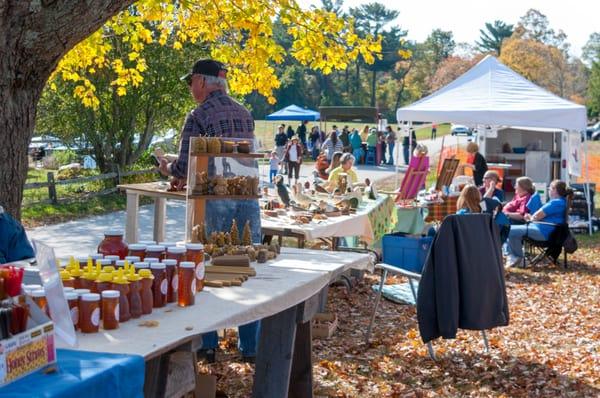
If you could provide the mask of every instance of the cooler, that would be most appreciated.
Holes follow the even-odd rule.
[[[385,234],[382,239],[382,255],[384,263],[417,273],[421,273],[428,253],[434,237],[424,236],[407,235],[402,233]]]

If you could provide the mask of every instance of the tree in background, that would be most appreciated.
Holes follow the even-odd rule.
[[[473,58],[465,58],[457,56],[450,56],[441,63],[431,80],[431,90],[435,91],[448,84],[466,72],[478,62],[482,59],[483,55],[481,54]]]
[[[112,70],[117,77],[110,83],[118,96],[124,96],[131,87],[137,87],[143,81],[148,62],[140,54],[144,47],[155,42],[167,46],[169,37],[177,37],[171,46],[180,50],[186,42],[206,44],[210,56],[228,64],[230,89],[239,95],[246,95],[255,90],[274,103],[273,90],[280,85],[273,66],[282,61],[285,50],[273,39],[273,21],[279,17],[294,40],[289,52],[302,65],[328,73],[346,68],[349,62],[360,55],[366,62],[373,62],[375,53],[380,51],[380,41],[370,36],[357,36],[352,23],[346,22],[334,14],[318,9],[302,10],[294,0],[227,0],[216,2],[203,0],[171,1],[141,0],[132,5],[134,0],[54,1],[23,0],[0,3],[0,54],[0,128],[0,187],[0,202],[9,213],[19,218],[28,164],[27,151],[34,129],[37,106],[47,80],[53,73],[74,84],[74,94],[87,107],[99,109],[100,101],[90,75],[104,68]],[[120,35],[133,50],[121,59],[110,59],[105,55],[112,49],[107,30]],[[159,33],[155,37],[151,27]],[[112,16],[103,28],[99,29]]]
[[[98,107],[87,107],[77,98],[73,96],[76,83],[62,80],[57,74],[45,88],[38,109],[36,124],[36,131],[47,131],[58,137],[67,144],[88,147],[102,172],[114,171],[117,166],[122,169],[134,163],[147,150],[152,139],[157,132],[180,128],[183,113],[193,108],[188,87],[178,79],[190,69],[190,60],[207,55],[207,49],[200,45],[188,44],[181,50],[153,43],[146,46],[138,54],[146,60],[147,69],[143,80],[135,87],[130,88],[124,95],[119,95],[113,82],[117,76],[112,69],[105,68],[86,76],[96,89],[95,94],[99,100]],[[113,33],[111,37],[111,50],[105,55],[111,59],[118,59],[131,52],[131,46]]]
[[[600,61],[600,32],[595,32],[590,35],[588,40],[582,49],[582,59],[590,63],[591,64],[595,61]]]
[[[513,32],[513,25],[511,25],[499,20],[495,20],[493,23],[485,22],[485,29],[480,29],[480,39],[476,43],[481,52],[492,52],[499,56],[501,55],[501,49],[503,40],[510,37]]]
[[[589,80],[588,90],[587,95],[587,102],[588,114],[590,117],[594,117],[598,118],[600,115],[600,61],[594,61],[591,70]]]

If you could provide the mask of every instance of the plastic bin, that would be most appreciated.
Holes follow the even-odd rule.
[[[382,239],[382,255],[384,263],[417,273],[421,273],[428,253],[432,243],[433,237],[426,236],[422,237],[400,233],[385,234]]]

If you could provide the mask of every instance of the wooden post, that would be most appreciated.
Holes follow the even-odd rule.
[[[154,200],[154,218],[153,239],[157,242],[164,241],[165,233],[166,209],[166,199],[157,197]]]
[[[138,221],[139,199],[139,194],[134,192],[126,192],[127,196],[126,213],[126,230],[125,239],[127,243],[138,243]]]
[[[52,172],[48,172],[47,174],[48,188],[49,199],[51,200],[52,204],[57,204],[57,196],[55,183],[54,178],[54,173]]]
[[[116,182],[115,186],[122,184],[122,178],[121,174],[120,167],[118,164],[116,167]]]

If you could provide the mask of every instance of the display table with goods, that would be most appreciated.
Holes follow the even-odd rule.
[[[372,256],[358,253],[342,253],[285,248],[275,257],[263,263],[253,262],[246,266],[252,275],[243,285],[220,288],[203,287],[198,293],[204,279],[203,271],[213,266],[194,268],[193,259],[199,247],[189,243],[175,268],[178,278],[167,273],[169,259],[158,260],[146,257],[130,266],[127,260],[115,260],[111,266],[106,259],[71,259],[59,275],[66,286],[64,294],[72,313],[69,319],[77,328],[77,350],[90,352],[92,361],[94,353],[115,353],[142,356],[146,362],[144,391],[146,396],[163,396],[167,385],[169,355],[174,351],[190,351],[201,334],[215,330],[245,324],[262,318],[261,334],[256,363],[255,397],[284,396],[289,388],[311,388],[305,385],[300,387],[296,383],[309,382],[311,338],[310,321],[319,308],[321,292],[342,273],[349,269],[363,270],[372,267]],[[164,247],[159,256],[177,257],[183,251],[156,245],[147,246],[144,252],[139,244],[131,244],[127,254],[141,250],[145,255],[159,247]],[[115,234],[111,232],[99,247],[105,249],[107,240],[113,239]],[[111,283],[104,286],[104,275],[112,275]],[[171,300],[170,285],[175,290],[176,300]],[[111,249],[120,250],[113,240]],[[61,381],[65,378],[55,377],[46,379]],[[292,373],[292,363],[295,369],[303,372]],[[274,377],[273,369],[277,369],[278,377]],[[26,292],[35,288],[25,286]],[[226,258],[226,254],[212,259]],[[147,299],[150,303],[149,308],[144,304]],[[59,342],[58,347],[69,348]],[[190,275],[185,277],[189,265]],[[141,293],[133,297],[134,290]],[[240,268],[234,265],[221,267]],[[89,290],[78,288],[88,286]]]
[[[278,197],[274,193],[268,192],[269,196],[263,195],[261,215],[261,224],[264,236],[292,236],[298,238],[299,247],[303,247],[304,241],[321,239],[323,240],[355,236],[370,246],[380,239],[384,234],[394,230],[398,221],[398,215],[393,201],[389,196],[381,195],[374,199],[369,199],[367,195],[353,193],[337,197],[331,197],[325,194],[313,193],[291,194],[291,206],[285,208]],[[350,199],[355,200],[356,206],[344,207],[341,203]]]

